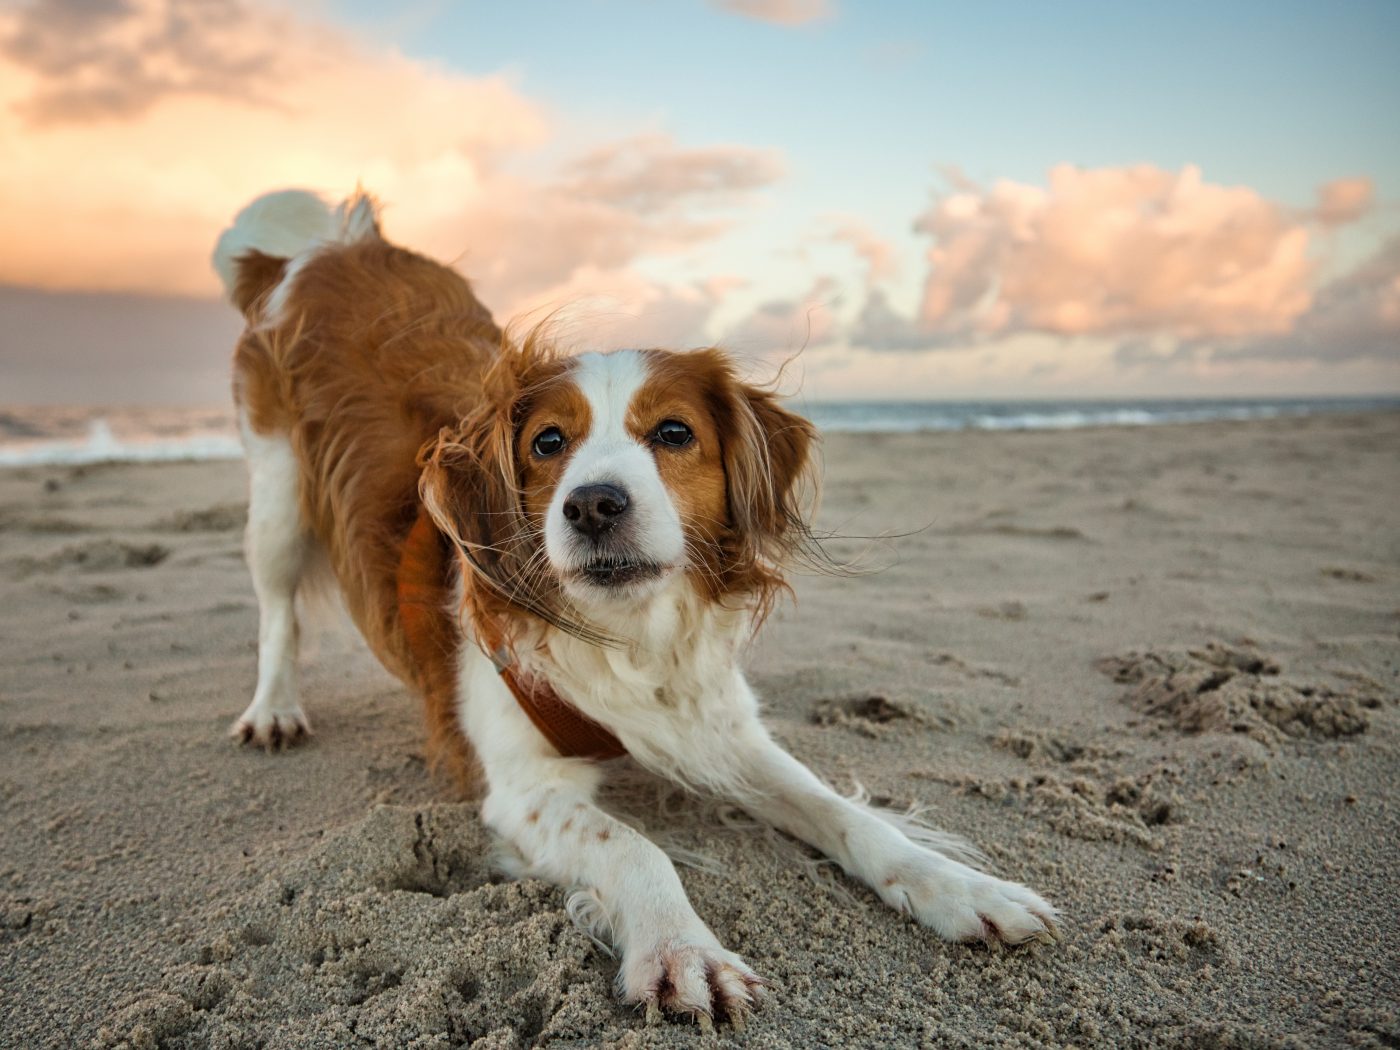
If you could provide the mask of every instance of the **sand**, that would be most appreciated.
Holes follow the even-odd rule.
[[[829,438],[824,526],[849,532],[911,532],[866,552],[884,571],[852,579],[798,578],[798,602],[772,619],[749,661],[777,736],[833,783],[895,807],[926,806],[928,818],[977,842],[1003,874],[1034,886],[1065,910],[1062,942],[1011,951],[943,944],[779,836],[726,825],[715,808],[634,777],[609,802],[703,859],[681,875],[699,911],[722,940],[772,981],[772,997],[740,1036],[721,1030],[718,1043],[749,1046],[1400,1046],[1400,414],[1144,428]],[[256,607],[240,553],[242,466],[221,463],[0,471],[0,1043],[8,1047],[693,1046],[709,1038],[682,1022],[649,1028],[611,994],[615,961],[569,922],[561,890],[499,877],[475,810],[425,771],[417,705],[347,634],[326,634],[305,661],[304,694],[316,734],[308,747],[275,756],[233,746],[224,734],[253,688]]]

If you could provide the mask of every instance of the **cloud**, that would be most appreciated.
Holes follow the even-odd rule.
[[[952,342],[967,342],[941,335],[922,326],[914,319],[899,312],[890,302],[886,294],[880,287],[870,288],[863,307],[852,323],[849,334],[849,341],[853,346],[883,351],[929,351],[944,348]]]
[[[1400,235],[1391,237],[1377,252],[1351,272],[1321,288],[1312,307],[1291,331],[1214,348],[1211,359],[1225,361],[1260,360],[1336,362],[1368,359],[1394,363],[1400,362]]]
[[[674,286],[656,281],[629,269],[606,269],[584,265],[573,272],[568,280],[522,303],[520,309],[501,313],[525,328],[546,321],[553,337],[562,346],[574,350],[663,347],[678,348],[705,344],[705,331],[714,312],[736,284],[723,278]]]
[[[623,269],[639,259],[685,252],[723,233],[730,224],[726,214],[748,202],[752,192],[776,181],[782,170],[777,154],[738,146],[683,147],[666,136],[650,134],[603,145],[567,165],[558,177],[540,183],[499,178],[458,212],[447,211],[436,217],[437,232],[423,230],[424,242],[450,256],[462,252],[462,266],[491,300],[512,311],[573,294],[614,294],[617,289],[601,278],[580,284],[580,277]],[[461,241],[444,241],[444,233]]]
[[[550,132],[546,114],[500,77],[466,77],[419,64],[390,49],[377,49],[325,26],[248,5],[233,25],[222,2],[178,7],[185,37],[206,37],[237,53],[270,56],[259,65],[258,91],[276,104],[202,90],[171,90],[122,102],[82,121],[64,120],[32,126],[33,108],[67,88],[61,58],[25,63],[0,55],[0,136],[6,155],[0,174],[0,281],[49,287],[212,295],[216,287],[206,259],[215,236],[243,203],[269,188],[301,184],[342,194],[361,179],[389,200],[407,202],[393,214],[409,228],[428,226],[433,212],[478,194],[496,175],[501,156],[540,145]],[[136,0],[102,15],[100,36],[141,39],[149,22],[174,17],[160,0]],[[0,36],[23,39],[23,14],[0,17]]]
[[[1318,202],[1314,215],[1319,222],[1327,226],[1337,226],[1357,221],[1370,210],[1374,202],[1374,192],[1372,180],[1366,177],[1352,177],[1333,180],[1318,188]]]
[[[830,343],[838,335],[834,312],[841,304],[838,283],[828,276],[820,276],[804,295],[791,299],[772,299],[761,303],[739,321],[726,327],[718,341],[719,345],[752,357],[785,357],[802,350]]]
[[[835,12],[833,3],[829,0],[709,0],[713,6],[726,12],[777,25],[793,27],[831,18]]]
[[[274,45],[275,35],[246,32],[248,21],[291,27],[288,20],[250,7],[239,0],[203,0],[197,8],[171,0],[158,3],[129,3],[124,0],[40,0],[16,14],[0,39],[0,54],[36,75],[29,94],[15,105],[19,114],[35,126],[131,117],[147,111],[166,97],[198,95],[237,99],[262,105],[276,104],[268,86],[287,74],[287,51]]]
[[[1045,188],[1001,179],[985,189],[955,172],[951,190],[915,221],[915,230],[929,236],[928,271],[915,315],[901,316],[877,288],[871,293],[852,330],[854,345],[905,351],[970,345],[1022,333],[1105,338],[1125,343],[1161,337],[1183,342],[1252,340],[1288,334],[1313,305],[1315,261],[1308,252],[1316,227],[1354,221],[1371,205],[1369,179],[1339,179],[1320,188],[1318,208],[1302,213],[1267,199],[1251,188],[1210,183],[1194,165],[1175,172],[1146,165],[1091,170],[1063,164],[1052,169]]]
[[[867,288],[897,276],[898,266],[894,244],[879,237],[863,224],[853,219],[839,220],[831,235],[833,240],[848,244],[867,265]]]
[[[922,324],[936,331],[986,335],[1025,330],[1064,335],[1123,335],[1167,331],[1184,337],[1282,331],[1310,304],[1307,229],[1251,189],[1209,184],[1193,166],[1174,173],[1149,166],[1087,170],[1062,164],[1051,171],[1047,189],[1002,180],[985,192],[957,192],[938,202],[915,226],[934,239],[920,313]]]
[[[458,260],[499,316],[593,288],[653,296],[647,283],[628,279],[627,269],[649,256],[692,250],[723,232],[754,192],[781,177],[778,154],[734,145],[692,146],[655,133],[597,145],[550,174],[525,176],[520,161],[551,141],[557,120],[501,76],[463,76],[320,23],[244,0],[207,0],[196,5],[154,0],[46,0],[0,20],[0,141],[6,145],[0,180],[0,282],[56,289],[102,289],[164,294],[213,295],[218,287],[206,260],[214,239],[244,202],[273,187],[307,186],[337,197],[361,182],[386,201],[385,228],[393,239],[446,260]]]
[[[737,203],[744,192],[771,184],[783,172],[780,160],[775,153],[724,146],[697,148],[679,148],[669,136],[653,133],[605,144],[574,160],[569,176],[561,185],[562,191],[602,203],[650,214],[662,213],[697,204],[710,206]]]

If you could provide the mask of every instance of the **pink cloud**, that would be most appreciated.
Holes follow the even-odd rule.
[[[1354,222],[1366,214],[1374,203],[1374,187],[1371,179],[1366,177],[1350,177],[1333,180],[1318,188],[1318,202],[1315,212],[1316,219],[1326,226],[1336,226]]]
[[[1129,369],[1193,368],[1207,363],[1393,361],[1400,344],[1400,239],[1393,238],[1355,271],[1318,288],[1314,234],[1362,218],[1373,205],[1372,182],[1364,177],[1338,179],[1319,187],[1317,207],[1297,210],[1268,200],[1250,188],[1210,184],[1194,166],[1174,173],[1148,166],[1086,170],[1066,165],[1053,169],[1046,188],[1002,180],[985,189],[953,170],[950,191],[914,224],[932,239],[920,306],[912,317],[896,308],[879,282],[873,284],[848,334],[855,348],[894,351],[957,350],[1029,336],[1084,346],[1083,338],[1116,345],[1111,360]]]
[[[781,26],[798,26],[830,18],[835,14],[832,0],[711,0],[712,6],[730,13]]]
[[[1123,335],[1163,331],[1186,337],[1284,331],[1310,304],[1312,265],[1307,256],[1308,228],[1250,188],[1209,184],[1195,166],[1172,172],[1145,165],[1123,168],[1084,169],[1062,164],[1051,171],[1047,188],[1001,180],[987,190],[965,189],[942,198],[915,225],[933,239],[920,313],[920,324],[929,331],[968,336],[989,336],[1024,330],[1066,335]]]
[[[1400,234],[1391,238],[1353,270],[1319,289],[1312,307],[1289,332],[1215,345],[1213,358],[1228,361],[1255,360],[1336,362],[1366,359],[1394,363],[1400,360]]]
[[[291,20],[253,8],[241,0],[207,0],[193,18],[188,7],[169,0],[128,5],[121,3],[72,4],[56,0],[40,0],[14,14],[0,38],[0,53],[37,76],[29,93],[15,105],[16,111],[34,126],[89,122],[139,115],[172,95],[232,98],[264,105],[276,105],[266,87],[288,73],[286,49],[275,46],[273,33],[247,33],[245,23],[279,21],[295,33]]]
[[[517,324],[527,326],[546,320],[559,344],[575,350],[603,350],[619,348],[672,347],[700,346],[713,313],[733,286],[724,280],[675,285],[654,281],[628,269],[583,266],[573,270],[565,281],[516,301],[498,316],[514,318]]]
[[[509,309],[561,294],[560,286],[579,287],[577,277],[588,272],[606,274],[627,267],[644,256],[656,257],[687,251],[727,230],[730,212],[746,204],[752,192],[777,180],[782,169],[776,154],[739,146],[683,147],[666,136],[655,134],[604,144],[569,165],[554,179],[536,182],[499,178],[463,208],[438,215],[433,230],[422,230],[420,243],[447,257],[460,255],[462,269],[477,281],[489,300]],[[613,294],[614,288],[598,287],[599,294]]]
[[[894,278],[899,270],[894,246],[891,242],[879,237],[863,224],[853,219],[840,220],[831,235],[833,240],[847,244],[867,265],[867,287]]]
[[[386,201],[385,229],[394,239],[445,260],[458,260],[503,318],[567,290],[629,291],[653,301],[648,283],[630,280],[629,268],[645,257],[690,250],[721,233],[753,193],[780,177],[778,155],[734,145],[687,146],[655,133],[597,145],[550,176],[526,177],[508,163],[549,143],[556,119],[504,78],[467,76],[422,63],[328,25],[239,0],[183,5],[163,0],[130,0],[88,20],[77,33],[64,4],[44,4],[0,17],[0,127],[6,158],[0,171],[0,284],[212,296],[218,289],[207,262],[210,245],[237,208],[268,188],[298,185],[340,196],[360,181]]]
[[[658,213],[696,204],[712,206],[738,202],[744,192],[773,183],[782,173],[781,161],[774,153],[728,146],[681,148],[667,135],[652,133],[603,144],[574,161],[560,189],[599,202],[645,213]]]
[[[16,60],[17,42],[25,39],[20,15],[0,17],[0,36],[11,44],[0,60],[0,140],[6,143],[6,163],[0,167],[0,281],[39,286],[213,295],[217,287],[205,261],[215,235],[243,203],[269,188],[300,184],[341,194],[362,180],[389,200],[408,202],[395,213],[415,225],[450,201],[457,208],[493,179],[501,155],[538,146],[550,133],[546,114],[501,77],[463,77],[421,65],[392,50],[376,48],[326,26],[248,5],[232,24],[218,3],[179,8],[183,36],[215,42],[233,54],[262,56],[240,84],[218,92],[185,85],[181,65],[133,47],[134,82],[161,80],[167,87],[100,107],[95,101],[73,102],[63,65],[86,59]],[[143,41],[178,10],[155,0],[134,0],[101,31],[100,39]],[[104,72],[79,75],[98,98],[111,96]],[[68,92],[65,109],[54,92]]]

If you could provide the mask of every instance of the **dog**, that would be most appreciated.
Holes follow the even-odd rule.
[[[251,480],[246,552],[260,611],[256,693],[232,730],[238,740],[275,749],[309,733],[297,689],[297,589],[317,564],[329,565],[351,616],[377,658],[425,699],[431,758],[481,788],[481,817],[510,853],[516,871],[585,895],[619,954],[618,994],[647,1013],[740,1024],[764,995],[764,981],[697,916],[666,853],[593,801],[610,759],[623,755],[677,783],[722,797],[822,852],[886,902],[946,939],[1014,944],[1053,936],[1057,911],[1032,890],[982,872],[957,847],[932,848],[898,819],[837,793],[771,739],[738,660],[745,641],[784,588],[783,566],[813,548],[803,500],[815,479],[815,428],[768,391],[743,382],[722,351],[628,350],[562,355],[539,330],[520,339],[502,331],[459,273],[384,239],[375,201],[361,191],[335,208],[305,190],[263,195],[239,213],[216,247],[213,264],[247,325],[234,351],[234,397]]]

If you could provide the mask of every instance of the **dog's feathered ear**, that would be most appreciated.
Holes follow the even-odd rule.
[[[781,406],[775,394],[736,381],[732,397],[736,426],[731,431],[725,457],[731,519],[736,529],[763,538],[765,543],[784,545],[795,527],[805,527],[805,499],[815,495],[815,428],[809,421]]]
[[[507,336],[496,359],[483,378],[483,388],[475,408],[455,426],[445,428],[419,452],[421,500],[438,529],[454,543],[463,575],[465,610],[476,626],[478,639],[489,644],[510,643],[521,613],[528,613],[581,638],[600,642],[605,637],[566,609],[556,579],[544,570],[538,551],[544,539],[525,514],[515,440],[533,392],[559,372],[562,363],[538,329],[516,345]]]
[[[807,521],[817,497],[816,429],[809,421],[783,407],[774,393],[742,382],[725,367],[723,450],[728,508],[729,562],[725,570],[732,575],[732,587],[755,595],[760,620],[786,585],[780,569],[794,559],[811,561],[815,544]]]
[[[459,555],[463,571],[485,587],[466,587],[467,610],[480,625],[483,618],[498,619],[502,604],[518,604],[521,571],[531,556],[530,531],[522,507],[514,448],[515,407],[522,390],[521,362],[517,352],[506,346],[483,378],[483,391],[476,407],[452,427],[445,427],[419,451],[421,500],[439,530],[451,540]]]
[[[481,412],[454,427],[446,428],[420,454],[422,469],[420,492],[424,505],[437,526],[475,566],[493,575],[512,543],[518,540],[524,521],[515,487],[512,441],[501,421]]]

